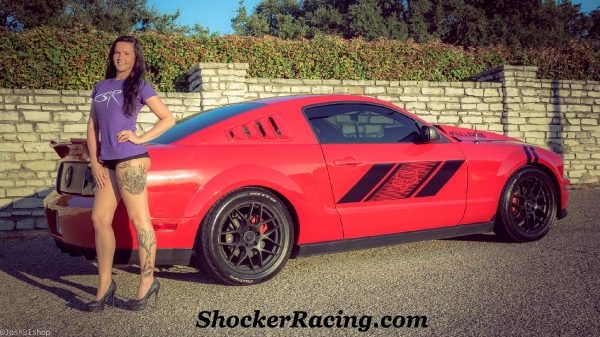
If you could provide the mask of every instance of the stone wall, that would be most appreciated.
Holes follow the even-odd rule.
[[[290,95],[339,93],[371,96],[387,101],[415,113],[428,122],[453,125],[502,133],[562,154],[565,160],[565,172],[574,185],[600,182],[600,125],[600,83],[584,81],[535,80],[536,67],[503,66],[477,74],[477,82],[314,80],[246,78],[248,64],[201,63],[189,71],[190,93],[158,93],[178,119],[185,116],[228,104],[261,98]],[[77,90],[34,90],[0,89],[0,230],[45,228],[42,199],[54,188],[58,157],[48,144],[50,140],[64,141],[85,137],[91,91]],[[142,132],[152,127],[158,119],[145,107],[138,118],[138,129]]]

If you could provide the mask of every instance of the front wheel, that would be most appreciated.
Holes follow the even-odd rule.
[[[517,242],[528,242],[538,240],[545,236],[556,217],[557,207],[557,200],[556,191],[550,178],[542,171],[533,167],[527,167],[517,171],[510,177],[502,191],[498,207],[494,228],[494,232],[508,241]]]
[[[195,248],[197,255],[204,270],[208,271],[215,279],[228,284],[237,285],[245,285],[263,282],[273,277],[282,269],[289,257],[292,249],[293,228],[291,217],[284,204],[272,192],[259,188],[244,188],[230,193],[224,197],[211,208],[201,225]]]

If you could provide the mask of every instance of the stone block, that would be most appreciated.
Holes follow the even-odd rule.
[[[61,124],[55,123],[36,123],[35,126],[35,131],[39,133],[58,133],[62,131],[61,128]]]
[[[0,219],[0,231],[7,231],[15,229],[15,222],[11,220],[8,220]],[[1,198],[0,200],[2,200]]]
[[[50,112],[46,111],[23,111],[22,113],[26,121],[50,121]]]
[[[62,96],[61,99],[61,103],[66,104],[72,105],[85,104],[87,103],[86,98],[86,97],[66,96]],[[64,90],[63,93],[64,95]]]
[[[458,116],[440,116],[437,122],[441,124],[455,124],[459,123],[460,119]]]
[[[421,89],[421,93],[425,95],[440,95],[440,96],[444,94],[444,89],[442,88],[431,88],[425,87]]]
[[[481,124],[483,121],[482,117],[468,116],[464,116],[460,118],[463,123],[476,124]]]
[[[19,134],[18,136],[17,134],[17,139],[22,142],[33,142],[38,141],[38,139],[37,135],[33,134]]]
[[[311,88],[310,87],[296,86],[292,86],[291,88],[291,92],[294,93],[309,93],[311,92]],[[339,92],[347,92],[345,91],[338,91],[345,88],[336,87],[336,89],[334,89],[334,91]],[[258,90],[257,90],[255,91],[260,91]]]
[[[22,149],[17,152],[22,152],[23,147],[26,153],[27,152],[40,152],[44,153],[45,152],[52,153],[56,152],[51,148],[48,143],[44,142],[45,143],[39,143],[35,142],[37,143],[28,143],[21,145]]]
[[[44,207],[43,199],[33,198],[22,198],[14,201],[13,206],[13,208],[18,209],[35,208],[39,208]]]
[[[329,94],[333,93],[333,87],[329,86],[316,86],[312,88],[312,93],[315,94]]]
[[[57,121],[76,122],[81,121],[83,116],[83,113],[79,111],[62,111],[58,112],[53,112],[53,119],[56,123]]]
[[[23,167],[30,170],[35,171],[52,171],[56,169],[56,162],[52,161],[35,161],[31,162],[27,162],[23,163]]]
[[[17,221],[16,228],[17,229],[34,229],[35,226],[34,221],[33,219],[23,219],[25,220],[21,220]]]
[[[598,125],[598,119],[586,118],[582,118],[581,120],[581,124],[584,125]]]
[[[57,95],[53,96],[43,96],[37,95],[32,97],[34,98],[34,99],[32,103],[45,104],[57,104],[61,102],[61,100],[60,102],[61,97]]]
[[[364,91],[365,93],[365,95],[373,95],[382,94],[386,92],[386,88],[384,87],[366,87]]]
[[[349,94],[360,95],[364,95],[364,88],[362,87],[355,86],[351,86],[347,88],[347,93]]]
[[[85,133],[87,130],[87,124],[65,124],[64,127],[64,132],[67,133]]]

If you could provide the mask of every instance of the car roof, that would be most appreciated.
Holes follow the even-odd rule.
[[[293,101],[303,104],[311,104],[327,102],[335,102],[354,101],[352,102],[360,101],[376,103],[387,103],[371,97],[343,94],[316,94],[312,95],[283,96],[267,98],[250,101],[247,102],[253,102],[265,104],[269,105],[273,105]]]

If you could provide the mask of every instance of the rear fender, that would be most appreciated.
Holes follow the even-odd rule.
[[[191,200],[186,209],[183,217],[190,218],[204,218],[211,207],[227,194],[242,187],[254,186],[268,189],[280,195],[288,201],[295,208],[290,213],[295,212],[298,217],[297,232],[298,243],[341,239],[343,236],[341,224],[337,211],[326,209],[318,195],[304,190],[290,177],[272,168],[255,165],[240,165],[221,172],[201,187]]]

